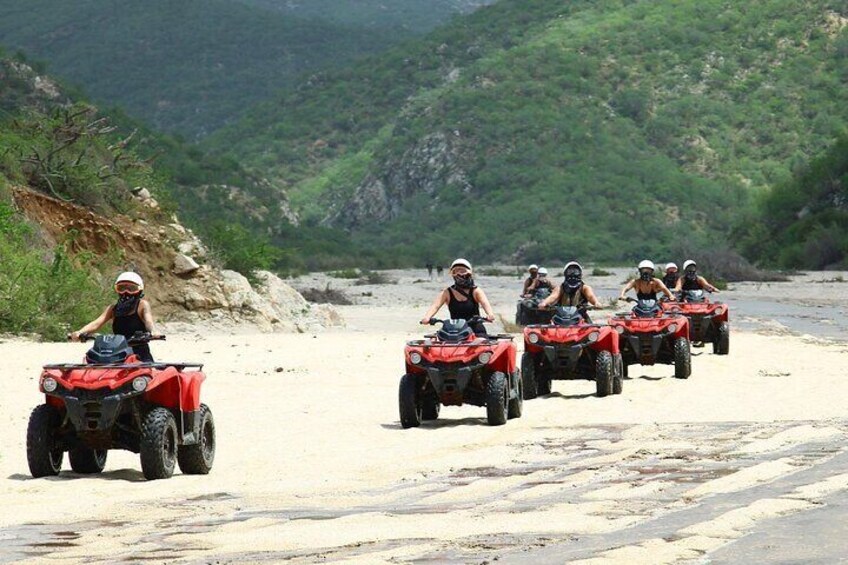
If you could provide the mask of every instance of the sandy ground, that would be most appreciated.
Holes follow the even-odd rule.
[[[84,352],[80,344],[43,344],[12,340],[0,343],[6,378],[0,406],[0,562],[49,563],[181,562],[200,563],[285,562],[401,563],[406,562],[660,563],[734,561],[733,544],[782,524],[787,532],[801,516],[814,525],[815,512],[829,507],[828,524],[845,523],[844,502],[848,487],[848,379],[848,345],[767,327],[768,320],[732,335],[730,357],[717,357],[698,349],[690,380],[673,380],[671,366],[632,369],[622,396],[595,398],[591,382],[555,382],[552,395],[526,402],[524,417],[497,428],[487,426],[482,407],[443,408],[441,419],[412,430],[399,429],[396,393],[404,341],[422,333],[416,322],[441,282],[417,282],[416,274],[396,272],[402,284],[345,288],[360,304],[341,308],[349,328],[320,334],[176,334],[154,348],[158,358],[202,360],[208,365],[204,399],[214,412],[219,436],[214,470],[206,477],[175,475],[171,480],[144,482],[136,454],[110,451],[106,473],[83,477],[66,470],[57,478],[31,480],[24,455],[28,412],[41,400],[35,385],[41,363],[78,360]],[[500,313],[511,320],[515,301],[514,278],[479,277]],[[845,310],[843,285],[821,282],[821,299]],[[831,537],[822,562],[848,553],[844,535]],[[611,296],[624,277],[619,273],[598,281],[603,296]],[[745,304],[745,288],[724,294],[729,303]],[[320,276],[297,281],[301,287],[327,283]],[[791,535],[773,538],[800,551]],[[786,296],[802,287],[797,281],[784,287]]]

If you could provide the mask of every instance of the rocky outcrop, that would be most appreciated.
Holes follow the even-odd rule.
[[[415,195],[423,193],[431,197],[433,207],[438,206],[438,192],[446,186],[454,186],[465,192],[469,192],[473,189],[460,156],[460,137],[458,131],[448,134],[440,132],[423,137],[399,158],[388,160],[380,166],[380,174],[370,174],[356,189],[352,197],[325,220],[325,224],[351,229],[363,226],[375,221],[381,222],[396,218],[401,212],[404,201]]]
[[[313,331],[332,326],[344,325],[342,318],[330,305],[311,305],[292,287],[271,272],[256,272],[257,283],[253,285],[241,274],[201,263],[206,256],[206,249],[197,237],[173,218],[171,223],[162,225],[143,219],[123,216],[103,217],[85,208],[25,188],[17,188],[13,192],[16,205],[24,215],[41,228],[41,236],[48,245],[57,245],[61,242],[72,252],[92,254],[99,258],[94,266],[108,282],[118,271],[131,269],[140,273],[145,279],[147,296],[155,306],[156,315],[160,321],[219,326],[250,325],[265,331]]]

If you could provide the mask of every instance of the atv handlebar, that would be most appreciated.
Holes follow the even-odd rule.
[[[467,320],[467,322],[469,325],[486,322],[490,321],[486,318],[478,316],[474,316]],[[449,321],[449,319],[443,319],[445,320],[434,318],[430,318],[429,325],[435,325],[439,323],[443,324]]]
[[[134,345],[146,343],[159,340],[163,341],[167,339],[165,335],[154,335],[148,332],[137,332],[127,340],[129,345]],[[79,336],[79,341],[82,342],[93,340],[100,335],[105,335],[103,334],[97,334],[81,333]],[[67,335],[68,340],[72,340],[72,334]]]

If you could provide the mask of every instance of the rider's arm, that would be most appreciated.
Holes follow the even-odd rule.
[[[676,280],[674,291],[680,293],[678,292],[682,292],[683,279],[682,275],[681,277],[678,277],[677,282]]]
[[[157,335],[156,332],[155,325],[152,314],[152,308],[147,300],[142,300],[139,306],[139,313],[144,323],[145,327],[149,333],[153,335]]]
[[[654,278],[654,284],[659,287],[659,290],[664,293],[669,300],[674,300],[674,297],[671,292],[661,280]]]
[[[447,294],[448,290],[446,288],[438,295],[420,323],[423,324],[429,324],[429,321],[448,300]]]
[[[487,316],[488,321],[492,322],[495,318],[490,304],[487,297],[482,289],[476,288],[474,291],[474,298],[482,307]]]
[[[584,285],[582,288],[583,295],[590,304],[598,308],[602,308],[602,306],[598,300],[592,288],[588,285]]]
[[[707,281],[704,277],[700,276],[698,278],[700,283],[702,287],[707,289],[710,292],[718,292],[718,289],[713,285]]]
[[[539,303],[538,308],[546,308],[558,302],[560,298],[561,290],[560,286],[555,287],[550,295]]]
[[[636,282],[639,279],[633,279],[626,285],[625,285],[621,291],[619,299],[622,300],[626,299],[625,298],[625,294],[635,286]]]
[[[98,330],[110,320],[113,318],[113,305],[109,305],[98,318],[87,324],[77,331],[70,334],[69,338],[73,341],[78,341],[81,334],[89,334]]]

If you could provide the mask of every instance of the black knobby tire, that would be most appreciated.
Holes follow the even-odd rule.
[[[140,446],[140,454],[142,470],[146,479],[151,480],[170,478],[173,474],[177,457],[178,435],[176,423],[174,416],[167,408],[158,407],[151,410],[143,419]]]
[[[420,426],[422,419],[422,405],[419,398],[417,379],[414,375],[406,374],[401,377],[399,388],[399,405],[400,421],[403,428],[406,429]]]
[[[422,402],[422,420],[438,420],[441,405],[437,397],[429,396],[431,397],[424,398]]]
[[[528,352],[524,352],[522,356],[521,367],[521,379],[523,383],[524,398],[529,400],[538,397],[538,388],[535,359],[533,355]]]
[[[517,397],[509,399],[508,404],[508,419],[519,418],[522,416],[523,411],[524,389],[523,383],[520,374],[517,374],[514,379],[516,390],[515,388],[516,396]]]
[[[182,445],[178,447],[177,459],[180,470],[185,474],[197,474],[204,475],[209,473],[214,462],[216,445],[216,432],[213,414],[207,405],[201,403],[199,418],[200,418],[198,443],[190,445]]]
[[[614,363],[615,371],[613,379],[612,393],[617,395],[623,393],[623,380],[626,369],[621,354],[616,354],[614,357]]]
[[[595,370],[596,392],[598,397],[604,397],[611,393],[613,389],[613,383],[615,371],[615,365],[613,355],[608,351],[602,351],[597,354]]]
[[[31,413],[27,430],[27,460],[31,474],[35,478],[58,475],[61,469],[64,454],[62,447],[57,438],[57,430],[61,422],[61,413],[51,405],[44,404],[36,407]]]
[[[508,383],[506,375],[501,372],[495,372],[489,377],[486,388],[486,403],[488,423],[493,426],[504,425],[508,418]]]
[[[691,360],[690,343],[688,339],[680,337],[674,341],[675,378],[681,379],[685,379],[689,377],[691,373]]]
[[[547,370],[541,369],[543,370],[537,370],[536,374],[537,388],[537,394],[540,396],[548,395],[551,394],[552,388],[552,380],[550,374]]]
[[[92,474],[101,473],[105,467],[108,451],[106,450],[97,450],[86,447],[80,447],[69,450],[69,457],[70,466],[74,472],[82,474]]]
[[[722,322],[718,329],[716,338],[713,344],[713,353],[719,355],[729,355],[729,348],[730,330],[728,322]]]

